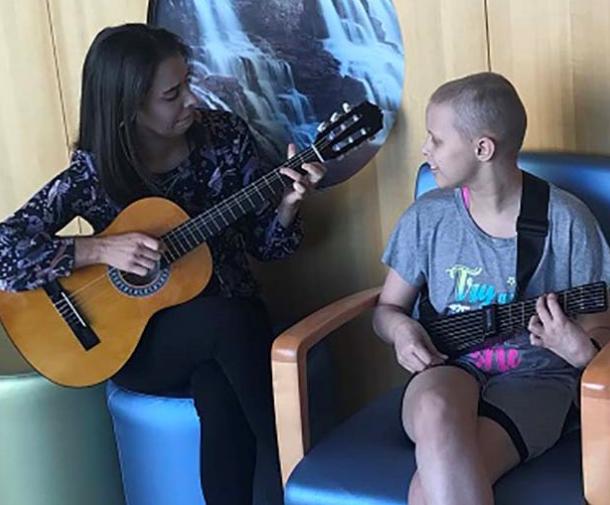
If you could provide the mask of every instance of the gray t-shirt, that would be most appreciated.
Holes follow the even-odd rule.
[[[480,308],[491,303],[505,304],[514,300],[516,285],[516,237],[506,239],[492,237],[481,230],[472,219],[464,203],[460,189],[441,189],[428,192],[419,198],[404,212],[391,236],[382,258],[384,263],[395,270],[405,281],[418,288],[427,283],[431,303],[438,313],[447,315]],[[610,280],[610,250],[595,218],[584,204],[571,194],[551,185],[549,205],[549,230],[542,258],[525,292],[526,298],[602,280]],[[531,349],[524,333],[504,345],[520,350]],[[514,354],[511,361],[514,366],[500,364],[499,370],[515,368],[522,358]],[[473,358],[480,363],[480,352]]]

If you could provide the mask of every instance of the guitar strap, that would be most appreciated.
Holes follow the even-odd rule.
[[[548,211],[550,187],[547,182],[522,170],[523,178],[522,193],[520,214],[517,220],[517,283],[515,300],[523,299],[526,288],[541,259],[549,226],[548,217]]]
[[[516,284],[515,300],[522,299],[526,288],[541,259],[549,226],[548,217],[548,211],[550,187],[547,182],[522,170],[523,178],[520,213],[517,220],[517,247]],[[426,319],[433,319],[439,315],[430,302],[427,284],[423,285],[420,291],[419,306],[419,317]]]

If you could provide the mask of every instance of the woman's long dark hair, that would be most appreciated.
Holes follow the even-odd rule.
[[[164,29],[142,24],[125,24],[120,26],[106,28],[97,35],[88,51],[83,68],[80,110],[79,136],[75,147],[92,153],[102,185],[112,199],[118,204],[126,205],[143,196],[158,193],[154,175],[142,165],[136,149],[135,115],[150,89],[159,64],[170,56],[181,55],[188,60],[190,51],[178,36]]]

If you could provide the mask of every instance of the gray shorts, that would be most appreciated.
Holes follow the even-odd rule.
[[[465,360],[457,360],[447,365],[458,366],[473,376],[480,385],[480,398],[478,410],[479,416],[490,418],[502,426],[510,436],[519,454],[522,463],[541,454],[553,446],[565,432],[578,427],[578,416],[569,415],[574,407],[577,395],[578,381],[569,373],[540,373],[536,374],[516,371],[493,375],[489,375]]]
[[[475,366],[466,356],[450,361],[440,366],[454,366],[462,369],[471,375],[480,385],[479,416],[490,418],[503,427],[511,438],[523,462],[538,456],[553,446],[563,434],[578,427],[578,413],[575,407],[575,402],[578,392],[579,372],[572,367],[566,366],[538,369],[537,370],[527,367],[502,373],[488,373]]]

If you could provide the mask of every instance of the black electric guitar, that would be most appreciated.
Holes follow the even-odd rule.
[[[517,330],[526,328],[532,315],[536,313],[535,308],[537,297],[502,305],[493,304],[480,309],[433,319],[420,319],[420,322],[427,331],[437,349],[450,357],[455,357],[499,343],[512,338]],[[572,318],[578,314],[604,312],[608,306],[606,282],[597,282],[569,289],[557,293],[559,303],[567,315]]]

